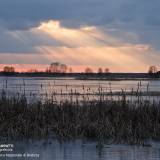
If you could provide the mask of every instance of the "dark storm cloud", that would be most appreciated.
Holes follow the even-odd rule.
[[[160,27],[160,20],[159,16],[160,12],[160,1],[158,0],[150,1],[152,0],[1,0],[0,5],[0,26],[10,31],[25,30],[38,26],[42,21],[46,21],[51,19],[56,20],[60,20],[62,25],[69,27],[78,27],[82,25],[92,25],[104,27],[109,28],[115,28],[119,30],[119,33],[125,31],[134,33],[139,35],[140,39],[140,43],[149,43],[155,47],[159,49],[160,37],[160,32],[156,29]],[[37,43],[38,39],[31,41],[33,44],[26,42],[24,46],[23,42],[14,39],[12,36],[7,34],[0,30],[0,51],[21,52],[33,52],[34,50],[33,45]]]
[[[137,22],[148,25],[160,26],[160,20],[159,16],[160,10],[160,1],[156,0],[152,1],[146,0],[66,0],[30,0],[26,1],[22,0],[1,0],[0,5],[0,22],[8,28],[11,29],[26,29],[33,26],[37,25],[42,21],[51,19],[55,19],[64,21],[68,25],[72,26],[82,24],[93,24],[99,25],[110,24],[119,22],[124,23],[135,23]]]
[[[35,52],[35,50],[30,46],[29,46],[22,41],[17,39],[10,34],[11,33],[4,31],[6,30],[0,29],[0,52],[3,53],[21,53],[25,52],[26,53]]]
[[[55,40],[42,33],[41,34],[37,33],[38,34],[28,31],[9,31],[2,28],[0,28],[0,53],[13,53],[24,54],[28,53],[34,54],[32,53],[37,53],[37,51],[36,47],[42,46],[44,45],[48,46],[46,45],[54,46],[60,43]]]

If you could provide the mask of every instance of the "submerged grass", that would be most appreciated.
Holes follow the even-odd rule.
[[[55,135],[60,138],[94,138],[101,141],[106,140],[111,140],[117,143],[142,144],[145,140],[150,139],[160,139],[160,104],[157,102],[144,101],[140,101],[132,103],[125,98],[125,93],[123,93],[123,98],[119,100],[110,100],[86,101],[81,102],[77,101],[74,102],[70,101],[65,101],[60,103],[56,103],[50,100],[45,99],[45,102],[37,101],[33,103],[28,103],[26,97],[22,95],[17,97],[7,98],[7,97],[4,91],[0,98],[0,137],[13,139],[21,137],[22,138],[44,138],[50,135]]]

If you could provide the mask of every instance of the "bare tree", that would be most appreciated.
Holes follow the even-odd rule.
[[[50,73],[50,69],[47,67],[45,71],[46,73]]]
[[[63,64],[61,64],[58,62],[53,62],[55,63],[51,63],[49,69],[46,70],[46,72],[53,73],[66,73],[67,71],[67,65]]]
[[[60,73],[66,73],[67,71],[67,66],[64,64],[60,64]]]
[[[102,68],[98,68],[98,72],[99,74],[103,73],[103,69]]]
[[[73,70],[71,66],[69,69],[69,73],[73,73]]]
[[[104,72],[106,73],[110,73],[110,72],[109,68],[105,68]]]
[[[88,66],[85,70],[85,73],[93,73],[93,70],[89,67]]]
[[[150,74],[154,74],[157,73],[157,67],[155,66],[150,66],[148,70],[149,75]]]
[[[49,68],[49,72],[54,73],[59,73],[60,71],[60,63],[56,62],[52,63],[51,63]]]
[[[6,66],[3,68],[3,72],[8,73],[14,73],[15,72],[15,68],[11,66]]]

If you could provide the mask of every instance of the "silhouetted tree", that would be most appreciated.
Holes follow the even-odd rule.
[[[33,73],[37,73],[39,71],[36,69],[30,69],[26,72]]]
[[[50,73],[50,69],[47,67],[45,71],[46,73]]]
[[[103,69],[102,68],[98,68],[98,72],[99,74],[103,73]]]
[[[67,66],[64,64],[60,64],[60,73],[66,73],[67,71]]]
[[[85,70],[85,73],[93,73],[93,70],[89,67],[88,66]]]
[[[110,72],[109,68],[105,68],[104,72],[106,73],[110,73]]]
[[[60,68],[59,70],[60,63],[56,62],[52,63],[51,63],[49,68],[49,72],[54,73],[59,73]]]
[[[148,72],[149,74],[153,74],[157,73],[157,67],[155,66],[150,66]]]
[[[11,66],[6,66],[3,68],[3,72],[8,73],[14,73],[15,72],[15,68]]]
[[[47,71],[51,73],[66,73],[67,71],[67,66],[65,64],[61,64],[58,62],[54,62],[53,64],[52,62],[48,70]]]
[[[69,73],[72,73],[73,71],[72,67],[69,68]]]

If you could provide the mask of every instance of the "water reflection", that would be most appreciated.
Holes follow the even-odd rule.
[[[133,146],[127,145],[104,145],[104,147],[100,149],[99,150],[96,146],[96,142],[79,140],[67,142],[60,142],[56,140],[49,140],[47,141],[21,142],[13,142],[15,146],[14,151],[15,155],[17,153],[29,153],[40,154],[40,158],[30,158],[28,159],[37,160],[89,160],[159,160],[160,158],[160,143],[156,143],[152,142],[152,147]],[[16,159],[24,160],[24,158],[18,158]],[[6,158],[1,158],[4,159]]]
[[[112,81],[88,80],[82,81],[84,80],[77,80],[66,78],[68,79],[43,78],[31,78],[9,77],[11,78],[4,77],[0,77],[0,90],[4,89],[5,90],[11,95],[19,93],[20,94],[24,94],[28,97],[34,99],[37,97],[42,100],[43,99],[53,99],[53,101],[57,101],[72,100],[74,101],[79,100],[96,100],[100,98],[109,99],[113,98],[115,99],[122,98],[118,94],[123,91],[132,94],[132,92],[137,92],[137,88],[139,92],[159,92],[160,90],[160,81]],[[151,100],[155,99],[155,100],[159,99],[159,95],[149,96],[144,95],[144,99],[147,100]],[[115,95],[113,97],[112,93],[117,93],[117,95]],[[132,96],[133,100],[137,97]],[[103,95],[102,97],[100,93],[104,94]],[[131,97],[130,95],[129,98]]]

